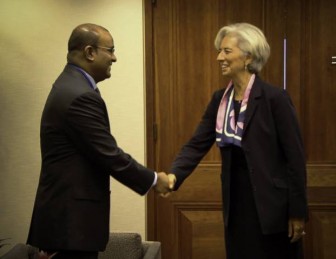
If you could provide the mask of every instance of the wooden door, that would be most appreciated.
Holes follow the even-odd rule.
[[[334,0],[310,0],[305,2],[303,17],[302,34],[301,55],[301,64],[300,75],[302,83],[300,89],[301,93],[300,97],[302,120],[302,124],[306,146],[306,150],[308,162],[308,191],[310,215],[310,219],[308,227],[308,235],[306,239],[306,259],[329,259],[336,258],[336,136],[336,122],[335,118],[336,106],[336,64],[331,64],[335,61],[336,51],[336,5]]]
[[[311,219],[308,225],[305,247],[306,258],[334,258],[336,247],[329,242],[336,242],[336,234],[329,229],[336,228],[336,120],[334,120],[336,87],[335,83],[336,65],[331,65],[331,55],[335,56],[336,46],[335,33],[332,24],[336,24],[335,16],[336,10],[333,0],[295,0],[289,1],[273,0],[144,0],[145,10],[146,65],[147,147],[148,165],[158,170],[168,171],[175,156],[183,144],[189,139],[196,127],[213,92],[227,84],[221,75],[216,59],[217,54],[213,42],[219,28],[233,22],[249,22],[263,29],[271,47],[271,57],[261,75],[265,80],[280,87],[286,87],[292,98],[297,110],[305,141],[308,161],[308,189]],[[225,258],[224,229],[222,217],[220,177],[220,159],[218,151],[214,146],[194,172],[185,182],[181,188],[168,199],[164,199],[151,192],[148,196],[148,225],[148,239],[162,241],[162,259],[193,258]],[[284,54],[287,58],[284,66]]]

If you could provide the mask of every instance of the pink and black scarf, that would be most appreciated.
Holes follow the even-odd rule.
[[[243,133],[245,116],[247,106],[251,89],[255,79],[255,74],[253,74],[244,93],[244,96],[241,104],[240,111],[238,117],[237,122],[235,121],[234,100],[234,87],[232,81],[228,85],[224,93],[220,103],[217,115],[216,126],[216,142],[218,147],[223,147],[231,145],[241,146],[242,134]]]

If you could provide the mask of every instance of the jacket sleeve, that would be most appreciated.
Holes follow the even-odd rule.
[[[119,148],[115,139],[110,132],[108,117],[104,101],[98,95],[93,92],[87,92],[74,100],[68,109],[65,124],[65,128],[70,138],[87,159],[92,160],[92,163],[98,168],[101,173],[108,173],[117,180],[139,194],[144,195],[152,186],[154,179],[154,171],[148,169],[140,164],[129,155]]]
[[[307,218],[307,208],[306,185],[306,163],[302,138],[295,110],[290,98],[286,91],[282,89],[272,101],[272,110],[276,127],[278,138],[286,158],[287,166],[289,190],[289,217]]]
[[[197,128],[190,140],[183,146],[179,153],[176,157],[172,164],[171,172],[175,174],[177,181],[175,185],[175,189],[176,191],[183,182],[193,171],[202,159],[207,153],[210,149],[215,141],[216,135],[215,129],[218,107],[222,96],[225,91],[221,90],[214,93],[210,102],[207,107]]]

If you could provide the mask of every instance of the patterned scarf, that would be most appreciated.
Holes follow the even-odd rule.
[[[234,96],[234,88],[231,80],[229,84],[224,93],[220,103],[217,115],[216,126],[216,142],[218,147],[223,147],[231,145],[235,145],[241,147],[241,142],[244,125],[245,114],[246,110],[251,89],[255,79],[255,73],[251,77],[247,87],[245,91],[237,121],[235,124],[235,116],[233,96]]]

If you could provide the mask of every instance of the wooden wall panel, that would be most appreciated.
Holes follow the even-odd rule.
[[[307,0],[304,11],[304,31],[302,38],[305,43],[304,48],[304,58],[301,71],[304,88],[302,92],[303,96],[304,123],[303,127],[305,138],[308,162],[312,164],[336,164],[336,157],[335,153],[336,149],[336,122],[335,118],[336,104],[335,100],[336,96],[336,65],[331,64],[331,57],[336,55],[336,32],[334,24],[336,24],[336,8],[335,1],[331,0]]]
[[[157,239],[162,242],[163,258],[200,258],[192,256],[192,254],[202,256],[202,252],[195,247],[195,242],[202,247],[208,248],[212,245],[212,252],[223,254],[224,244],[224,227],[222,215],[221,192],[219,169],[218,165],[200,165],[197,169],[186,181],[181,187],[178,192],[173,193],[170,198],[166,199],[157,196],[157,214],[156,221],[159,226],[163,226],[157,234]]]
[[[308,166],[308,183],[307,181],[308,189],[309,211],[309,219],[306,230],[307,234],[304,241],[305,259],[318,259],[335,258],[336,250],[335,241],[336,243],[336,232],[333,230],[336,229],[336,180],[335,167],[331,167],[327,165],[318,165],[316,166]]]
[[[335,206],[311,206],[310,209],[309,239],[307,240],[306,253],[306,259],[315,258],[328,259],[332,259],[336,258],[335,238],[336,220],[336,210]]]
[[[211,208],[207,205],[205,209],[196,205],[193,209],[189,207],[184,208],[180,208],[179,213],[179,244],[180,258],[195,258],[199,259],[216,258],[225,258],[225,249],[223,235],[224,237],[224,230],[223,226],[217,224],[222,220],[222,214],[221,207]]]
[[[219,0],[204,1],[200,0],[191,1],[183,0],[172,0],[170,1],[158,1],[154,17],[157,22],[154,37],[155,51],[154,70],[160,72],[155,74],[155,99],[160,101],[156,103],[157,114],[156,119],[160,139],[156,147],[158,156],[157,165],[167,170],[171,162],[182,144],[188,140],[193,132],[214,90],[218,88],[217,81],[219,77],[219,68],[216,60],[217,52],[214,47],[214,37],[218,29],[218,8]],[[218,160],[218,155],[212,155],[212,160]]]

